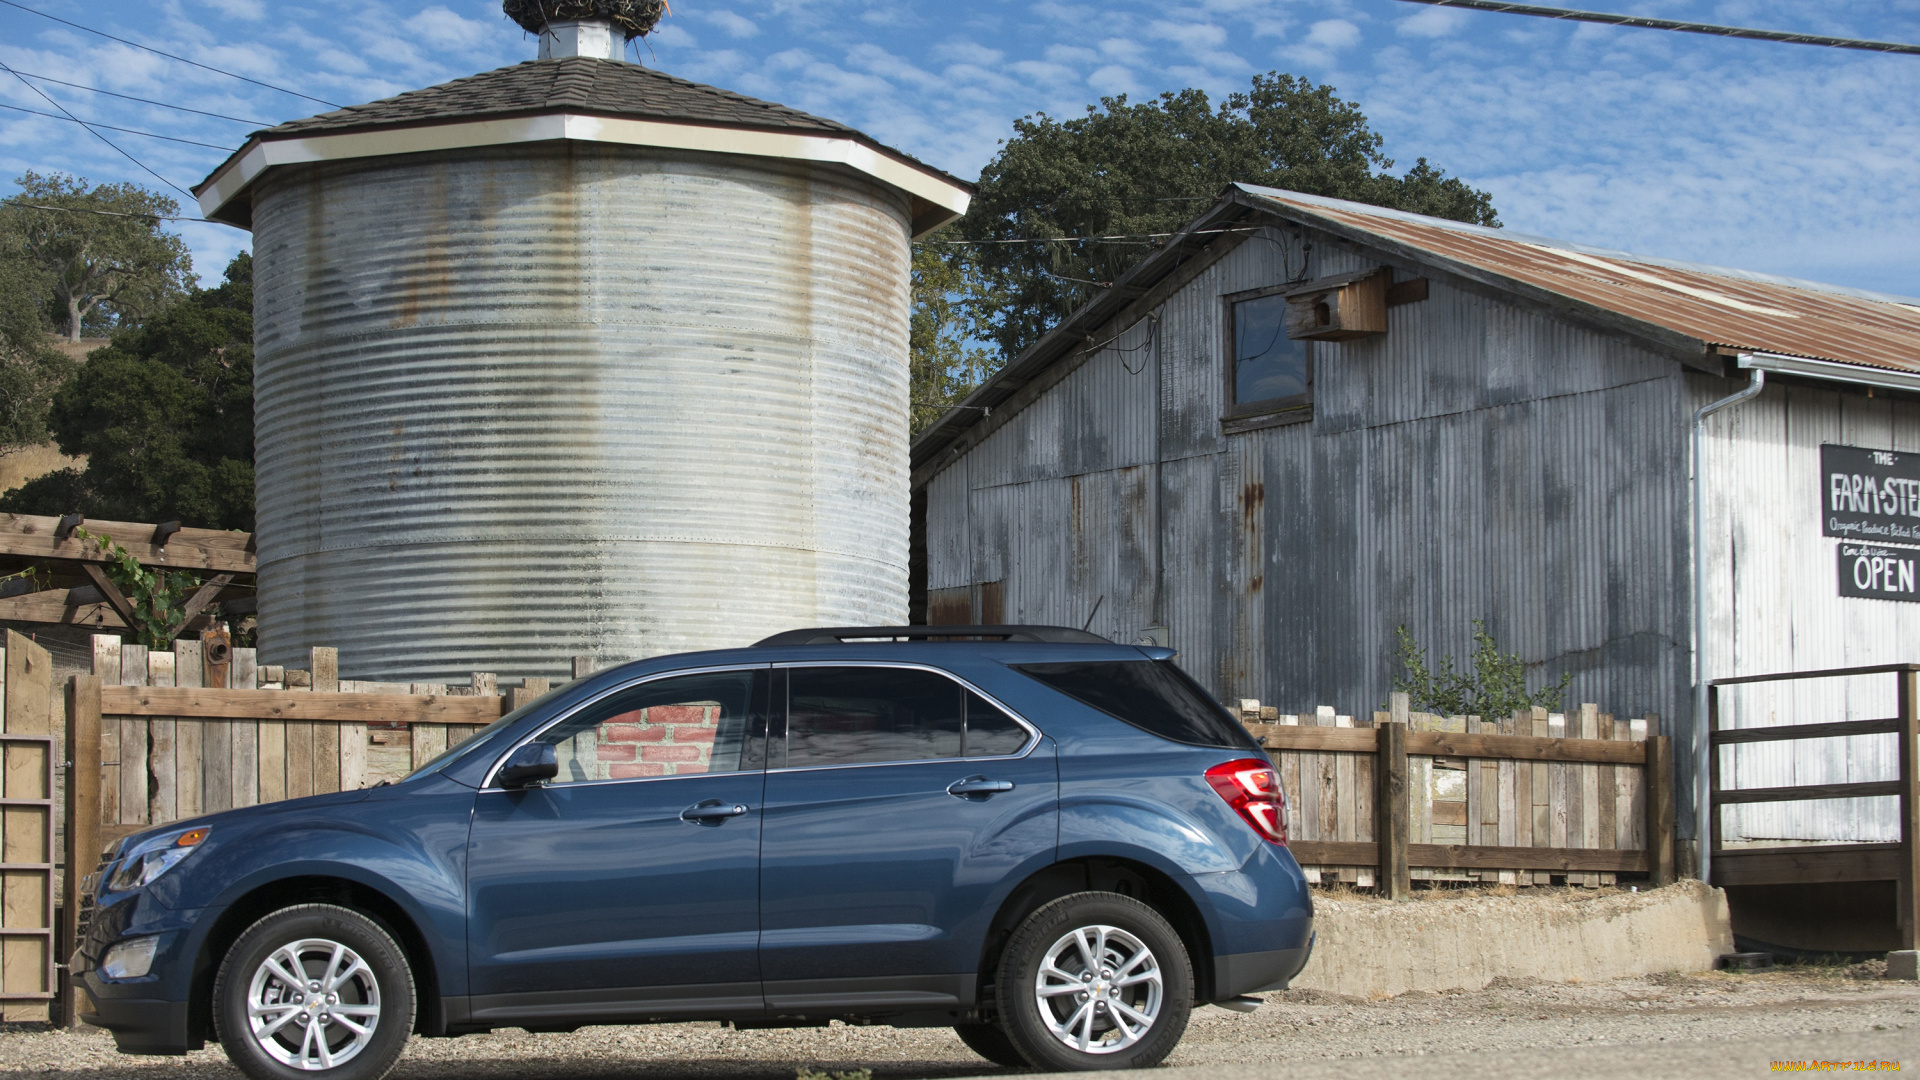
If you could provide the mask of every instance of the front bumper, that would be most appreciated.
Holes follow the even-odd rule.
[[[110,897],[93,912],[70,962],[73,984],[85,991],[78,1010],[82,1021],[112,1031],[119,1051],[131,1054],[180,1054],[203,1047],[205,1039],[196,1035],[189,1007],[200,941],[219,913],[219,909],[170,910],[155,903],[144,893]],[[115,941],[152,935],[161,939],[148,976],[122,980],[106,979],[98,968]]]
[[[183,1054],[193,1049],[188,1040],[188,1003],[171,1001],[136,998],[97,998],[89,993],[91,1012],[81,1011],[80,1018],[86,1023],[111,1030],[119,1052],[138,1055]],[[89,979],[89,989],[94,981]]]

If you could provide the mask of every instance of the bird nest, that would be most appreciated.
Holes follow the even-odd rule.
[[[539,33],[550,23],[577,20],[606,19],[623,32],[628,40],[649,33],[668,10],[666,0],[503,0],[504,13],[529,32]]]

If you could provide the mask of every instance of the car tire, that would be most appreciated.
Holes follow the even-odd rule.
[[[1023,1069],[1030,1067],[1030,1063],[1023,1057],[1004,1031],[998,1024],[984,1023],[959,1024],[954,1029],[959,1038],[972,1050],[989,1061],[1006,1067]]]
[[[1188,1025],[1193,999],[1192,965],[1180,937],[1160,914],[1138,900],[1112,893],[1084,892],[1057,899],[1033,912],[1013,933],[1002,955],[996,979],[1000,1024],[1013,1046],[1030,1065],[1046,1072],[1143,1068],[1159,1064],[1176,1046]]]
[[[254,1080],[380,1080],[395,1066],[414,1027],[415,984],[403,951],[384,928],[360,912],[329,904],[307,904],[281,909],[257,921],[238,938],[222,959],[213,990],[213,1009],[223,1048],[234,1065]]]

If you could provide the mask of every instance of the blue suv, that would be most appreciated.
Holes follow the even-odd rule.
[[[86,1021],[110,1029],[123,1053],[183,1053],[214,1037],[249,1077],[380,1078],[395,1064],[410,1033],[445,1037],[505,1027],[568,1032],[584,1025],[719,1020],[741,1029],[846,1023],[952,1027],[977,1053],[1006,1066],[1064,1070],[1150,1066],[1174,1049],[1196,1003],[1250,1010],[1255,992],[1284,988],[1306,962],[1313,941],[1310,893],[1286,845],[1285,797],[1259,745],[1160,649],[1120,646],[1075,630],[1042,627],[900,627],[792,631],[748,648],[637,661],[569,684],[517,711],[397,783],[216,813],[126,838],[112,849],[82,894],[83,929],[72,963]]]

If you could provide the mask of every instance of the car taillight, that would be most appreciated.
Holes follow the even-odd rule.
[[[1259,835],[1272,842],[1285,846],[1288,841],[1285,795],[1280,785],[1278,774],[1268,760],[1249,758],[1216,765],[1206,772],[1206,779],[1216,791]]]

